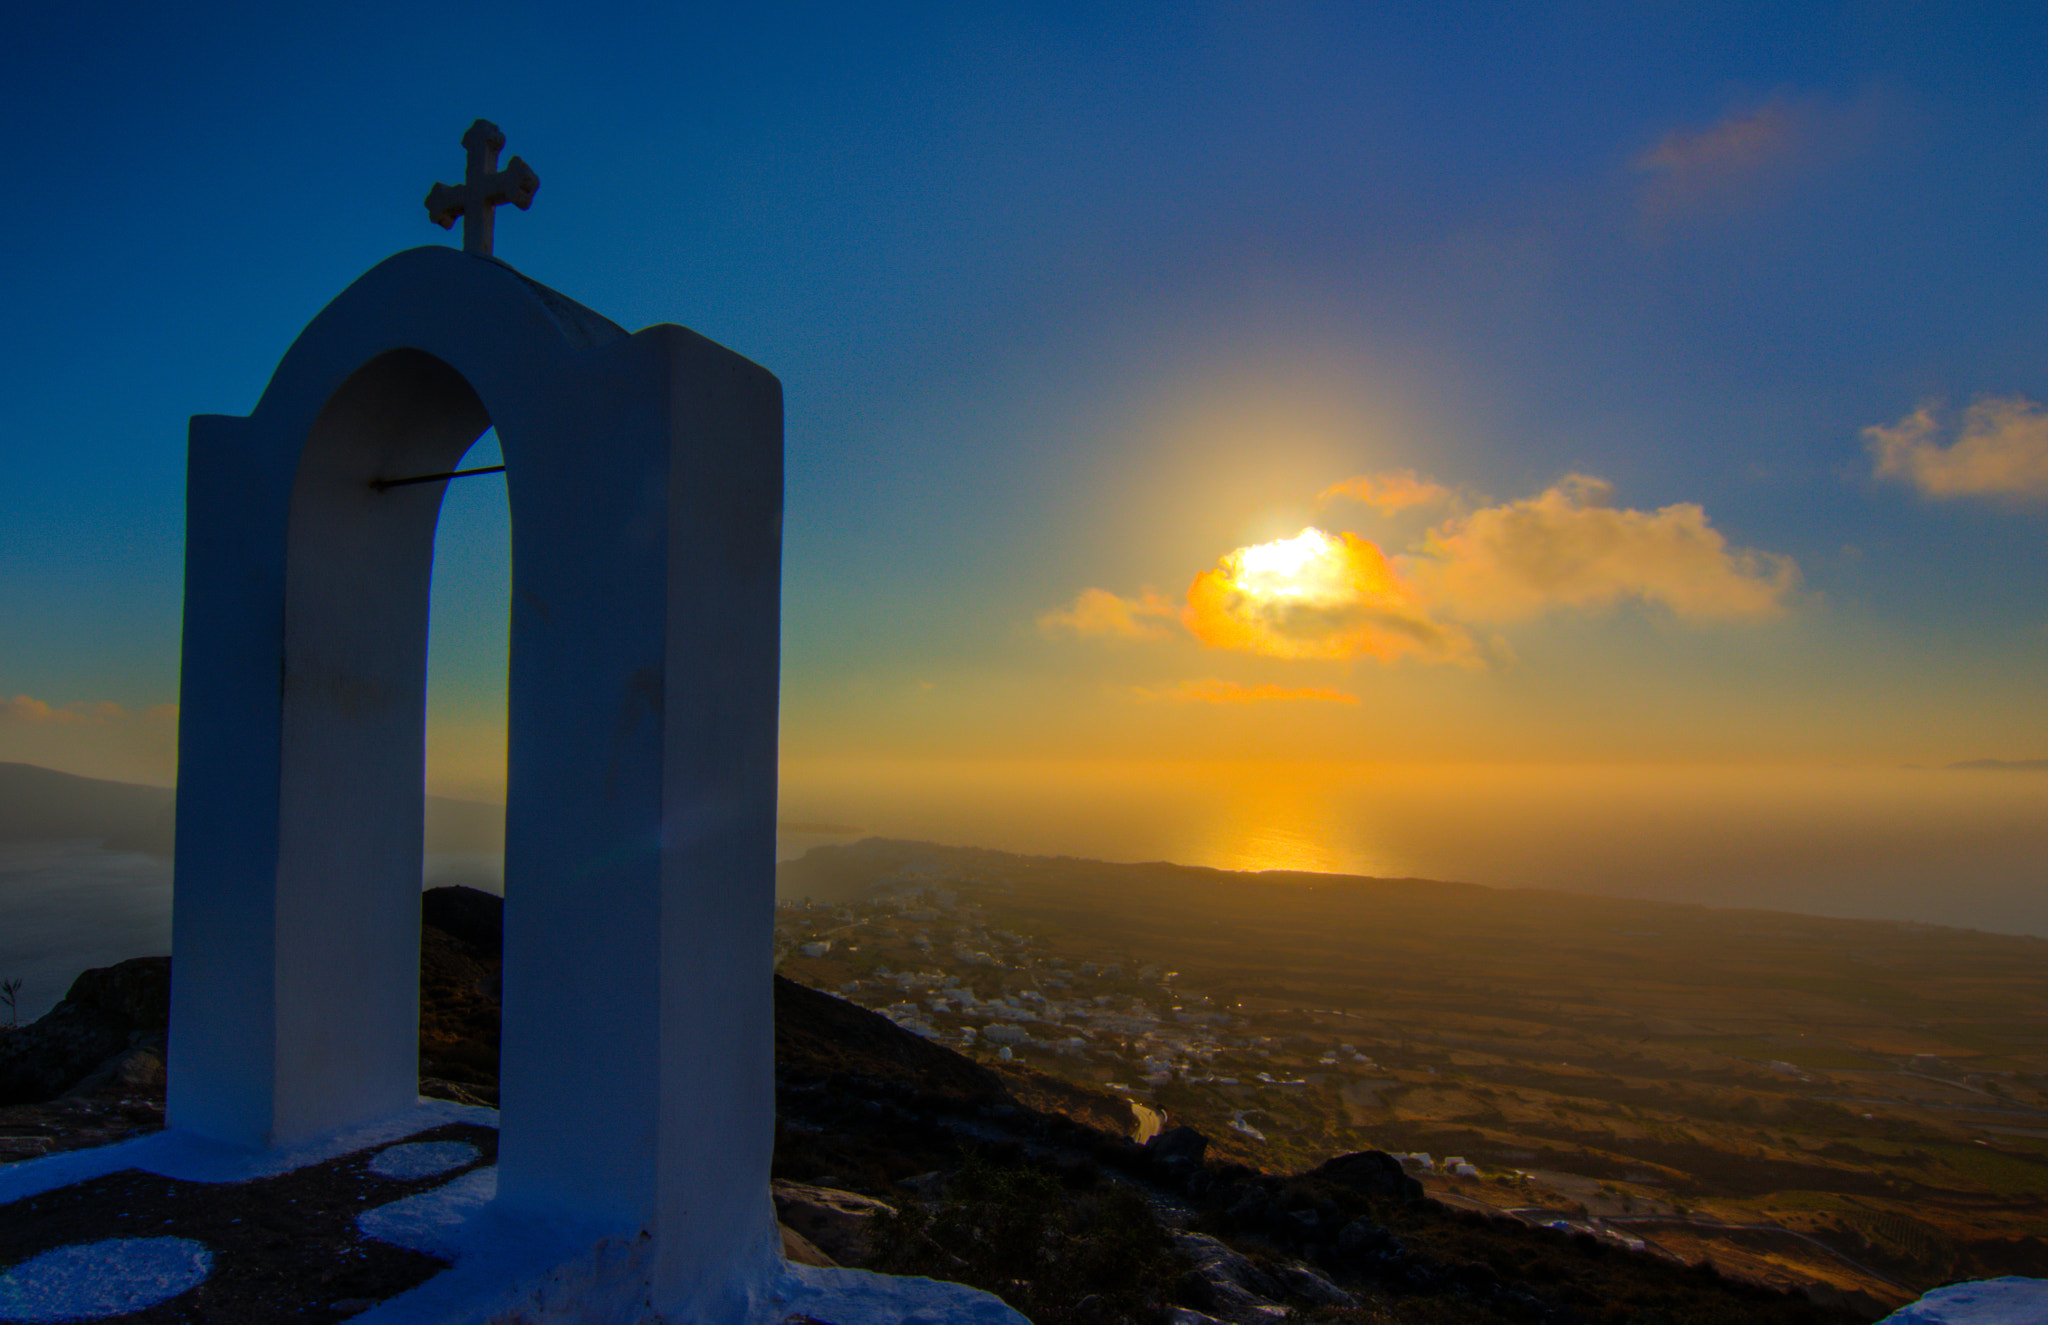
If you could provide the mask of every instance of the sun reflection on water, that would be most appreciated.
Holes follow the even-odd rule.
[[[1191,863],[1235,871],[1256,872],[1271,870],[1347,874],[1381,874],[1387,866],[1367,838],[1371,830],[1341,811],[1333,798],[1312,786],[1290,783],[1235,787],[1214,799],[1209,814],[1192,824],[1183,859]]]

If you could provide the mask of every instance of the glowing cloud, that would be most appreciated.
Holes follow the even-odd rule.
[[[1471,644],[1462,632],[1430,621],[1379,547],[1348,532],[1334,537],[1312,527],[1294,538],[1239,548],[1222,558],[1217,568],[1198,575],[1190,586],[1181,622],[1203,644],[1279,658],[1347,660],[1363,656],[1389,661],[1408,654],[1447,659],[1470,653]]]
[[[1319,494],[1318,501],[1325,503],[1337,498],[1348,498],[1378,508],[1383,515],[1391,515],[1405,509],[1440,504],[1451,499],[1450,490],[1432,481],[1419,478],[1412,469],[1375,475],[1359,475],[1333,485]]]
[[[1534,496],[1458,514],[1441,522],[1407,553],[1393,556],[1355,533],[1306,528],[1297,536],[1234,549],[1190,583],[1177,622],[1203,646],[1293,661],[1413,660],[1478,668],[1513,659],[1512,645],[1497,634],[1477,634],[1481,624],[1522,621],[1558,611],[1601,612],[1632,602],[1657,605],[1678,619],[1694,623],[1759,620],[1780,615],[1799,580],[1798,566],[1787,556],[1730,546],[1697,503],[1678,503],[1650,511],[1612,507],[1608,482],[1587,475],[1570,475]],[[1070,608],[1044,614],[1037,623],[1044,632],[1130,640],[1159,638],[1176,613],[1150,589],[1136,600],[1093,588],[1081,591]],[[1344,692],[1237,686],[1213,678],[1163,691],[1137,691],[1145,698],[1214,703],[1299,699],[1354,703]],[[1439,485],[1404,475],[1353,480],[1339,489],[1371,502],[1384,490],[1399,504],[1427,489],[1449,494]],[[2027,405],[2027,426],[2048,437],[2048,415]]]
[[[1671,130],[1631,163],[1643,181],[1639,202],[1643,218],[1655,223],[1691,218],[1728,217],[1769,205],[1815,183],[1905,131],[1912,115],[1875,84],[1846,100],[1817,95],[1782,95],[1760,105],[1734,109],[1706,127]]]
[[[1730,547],[1696,503],[1679,503],[1650,512],[1608,507],[1609,483],[1591,476],[1572,475],[1536,496],[1485,509],[1448,521],[1429,534],[1419,555],[1403,559],[1402,567],[1429,605],[1466,622],[1524,620],[1556,608],[1602,609],[1630,599],[1659,603],[1681,618],[1696,620],[1756,619],[1778,614],[1799,576],[1790,558]]]
[[[1139,599],[1127,598],[1101,589],[1089,588],[1081,591],[1070,608],[1048,612],[1039,617],[1037,623],[1041,632],[1050,635],[1071,634],[1080,636],[1131,640],[1161,637],[1167,633],[1164,623],[1175,615],[1174,607],[1149,589]]]
[[[1633,165],[1645,179],[1640,201],[1641,215],[1655,226],[1681,218],[1724,217],[1752,210],[1781,190],[1793,167],[1810,146],[1814,105],[1796,107],[1780,99],[1753,110],[1733,112],[1703,129],[1670,131],[1653,148],[1637,157]]]
[[[1941,430],[1934,406],[1926,403],[1891,427],[1874,426],[1863,429],[1863,439],[1874,460],[1876,477],[1907,482],[1925,496],[1939,498],[1974,496],[2048,497],[2048,411],[2036,402],[2017,396],[1979,400],[1965,411],[1953,443],[1944,447],[1938,439]]]
[[[1328,687],[1284,687],[1267,683],[1246,686],[1217,678],[1206,678],[1159,690],[1140,688],[1134,692],[1141,699],[1218,705],[1281,702],[1325,702],[1356,706],[1360,702],[1355,694]]]
[[[121,705],[108,701],[89,704],[83,703],[55,706],[27,695],[18,695],[10,699],[0,699],[0,722],[14,722],[44,726],[68,726],[117,722],[130,716]],[[175,718],[176,708],[172,705],[161,705],[148,711],[148,716],[154,718]]]
[[[1670,131],[1653,148],[1636,158],[1638,170],[1672,179],[1693,190],[1706,182],[1749,174],[1774,162],[1788,152],[1797,138],[1793,113],[1783,101],[1776,101],[1752,111],[1732,113],[1704,129]]]

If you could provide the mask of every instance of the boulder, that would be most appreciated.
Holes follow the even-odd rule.
[[[837,1263],[800,1234],[782,1224],[780,1230],[783,1257],[788,1263],[824,1268],[836,1267]]]
[[[1331,1308],[1348,1311],[1358,1309],[1360,1304],[1352,1294],[1341,1288],[1324,1276],[1304,1266],[1289,1265],[1280,1267],[1278,1273],[1289,1294],[1296,1299],[1317,1308]]]
[[[137,958],[81,973],[58,1006],[32,1024],[0,1034],[0,1105],[44,1102],[73,1091],[89,1078],[94,1080],[86,1094],[132,1094],[162,1091],[165,1029],[168,1021],[170,958]]]
[[[1192,1266],[1187,1274],[1198,1277],[1203,1285],[1181,1284],[1182,1297],[1198,1300],[1207,1310],[1236,1314],[1248,1308],[1264,1307],[1287,1293],[1280,1279],[1226,1244],[1208,1235],[1178,1232],[1173,1235],[1175,1248]]]
[[[136,1032],[128,1047],[109,1056],[75,1085],[64,1093],[64,1098],[161,1096],[165,1085],[164,1032]]]
[[[161,1031],[168,1027],[171,963],[169,956],[132,958],[113,965],[84,971],[74,981],[64,1001],[86,1005],[124,1019],[134,1031]]]
[[[1422,1200],[1424,1191],[1419,1181],[1406,1173],[1397,1159],[1384,1151],[1371,1150],[1338,1156],[1310,1171],[1306,1176],[1332,1182],[1368,1196],[1409,1201]]]
[[[1235,1229],[1261,1229],[1277,1212],[1269,1195],[1262,1189],[1254,1185],[1247,1185],[1226,1211],[1225,1217]]]
[[[72,1088],[104,1060],[127,1047],[131,1028],[127,1020],[90,1006],[66,1000],[30,1026],[15,1029],[0,1038],[0,1105],[42,1102]]]
[[[422,923],[463,941],[480,957],[498,957],[503,951],[503,898],[466,886],[440,886],[422,892]]]
[[[869,1229],[875,1216],[896,1211],[887,1203],[846,1191],[778,1180],[771,1183],[771,1195],[782,1227],[828,1258],[824,1264],[861,1265],[872,1252]]]
[[[1155,1135],[1145,1143],[1145,1151],[1156,1161],[1162,1163],[1180,1162],[1197,1166],[1202,1162],[1209,1140],[1201,1133],[1186,1125],[1177,1125]]]
[[[1336,1255],[1347,1261],[1355,1260],[1390,1243],[1393,1239],[1386,1229],[1364,1217],[1352,1221],[1339,1232],[1335,1244]]]

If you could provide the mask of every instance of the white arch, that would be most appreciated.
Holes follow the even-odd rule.
[[[485,427],[495,425],[505,457],[513,555],[499,1204],[623,1231],[654,1225],[661,1296],[680,1303],[755,1291],[779,1265],[766,1181],[773,1137],[772,928],[781,481],[781,387],[766,370],[682,328],[663,324],[632,334],[493,260],[433,246],[397,254],[349,286],[296,339],[250,417],[194,416],[190,432],[169,1123],[246,1146],[274,1146],[412,1106],[415,1099],[419,861],[426,604],[440,483],[377,490],[371,480],[446,471]]]

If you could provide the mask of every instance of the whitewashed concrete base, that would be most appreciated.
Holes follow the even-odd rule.
[[[2014,1277],[2004,1277],[1948,1285],[1930,1291],[1919,1300],[1882,1320],[1878,1325],[2039,1325],[2048,1320],[2048,1280]]]
[[[745,1299],[728,1302],[714,1315],[688,1318],[661,1314],[651,1304],[654,1242],[650,1236],[602,1237],[564,1253],[564,1242],[551,1231],[513,1225],[496,1218],[479,1197],[490,1185],[490,1171],[483,1169],[442,1190],[407,1199],[408,1210],[400,1220],[363,1220],[381,1239],[455,1258],[455,1266],[436,1278],[353,1319],[352,1325],[679,1325],[689,1324],[776,1325],[794,1315],[841,1325],[1030,1325],[1024,1318],[993,1295],[962,1285],[920,1278],[882,1276],[858,1270],[785,1265],[778,1276]],[[433,1200],[448,1192],[446,1205]]]
[[[696,1316],[663,1315],[652,1306],[655,1238],[646,1230],[626,1235],[568,1221],[548,1221],[495,1205],[496,1169],[473,1170],[446,1185],[364,1212],[357,1224],[366,1236],[452,1260],[449,1270],[351,1319],[358,1325],[711,1325],[776,1325],[794,1314],[843,1325],[1030,1325],[1026,1319],[992,1295],[958,1284],[783,1264],[777,1249],[762,1257],[777,1268],[767,1277]],[[227,1183],[269,1177],[451,1123],[497,1124],[496,1110],[422,1099],[417,1108],[378,1121],[314,1137],[286,1150],[241,1150],[176,1129],[95,1149],[25,1161],[0,1168],[0,1205],[130,1168],[194,1182]]]

